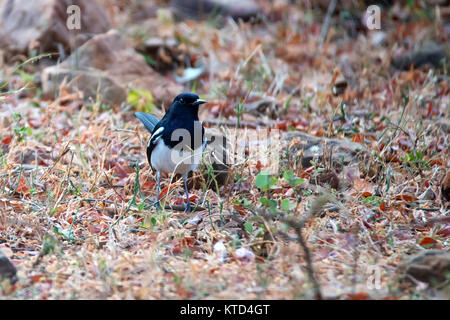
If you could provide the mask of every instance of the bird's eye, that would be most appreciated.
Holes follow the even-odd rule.
[[[184,104],[185,102],[183,98],[181,98],[180,101],[181,104]]]

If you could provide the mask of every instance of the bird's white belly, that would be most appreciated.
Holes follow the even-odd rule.
[[[198,165],[201,160],[203,147],[197,149],[193,152],[186,151],[180,154],[180,152],[169,148],[163,141],[161,138],[157,143],[157,144],[152,151],[151,156],[151,166],[156,170],[162,172],[179,174],[184,175],[191,171],[197,170]]]

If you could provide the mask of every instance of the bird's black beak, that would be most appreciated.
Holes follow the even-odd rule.
[[[206,103],[207,101],[202,99],[198,99],[192,104],[195,106]]]

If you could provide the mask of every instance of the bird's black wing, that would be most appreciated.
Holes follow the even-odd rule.
[[[152,115],[141,112],[136,112],[135,115],[144,125],[148,131],[152,133],[154,130],[154,129],[159,121],[160,120],[156,117]]]
[[[144,125],[147,130],[152,134],[147,146],[147,158],[151,167],[151,154],[158,141],[161,137],[164,129],[162,125],[162,121],[161,121],[156,117],[152,115],[146,113],[140,112],[136,112],[135,115]]]
[[[150,139],[147,146],[147,158],[150,165],[151,167],[151,155],[153,150],[157,144],[160,139],[162,139],[162,137],[164,133],[163,121],[159,121],[155,126]]]

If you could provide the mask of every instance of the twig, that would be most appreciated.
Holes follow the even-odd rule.
[[[277,123],[274,121],[266,122],[262,121],[252,122],[242,122],[242,120],[239,124],[240,129],[241,128],[250,128],[255,129],[258,127],[271,127],[275,125]],[[204,120],[203,123],[204,124],[208,126],[216,126],[237,127],[237,125],[236,121],[232,121],[212,120]]]
[[[298,221],[291,219],[283,217],[279,218],[281,222],[285,223],[295,230],[297,235],[297,239],[299,243],[303,250],[306,263],[306,269],[313,286],[315,293],[314,295],[316,300],[322,300],[323,298],[321,291],[320,285],[316,279],[312,260],[312,256],[310,251],[303,236],[302,231],[304,225],[307,220],[311,217],[311,213],[307,214],[305,218]],[[254,213],[265,218],[273,219],[273,215],[269,214],[265,211],[262,214]]]
[[[62,157],[70,151],[70,148],[68,147],[70,143],[70,140],[66,145],[61,153],[50,168],[45,172],[43,176],[40,177],[39,182],[49,174],[57,164],[62,158]]]
[[[125,200],[120,193],[118,193],[116,189],[113,187],[115,187],[112,183],[105,171],[103,171],[104,174],[107,180],[107,182],[110,188],[114,189],[113,190],[119,197],[123,202],[127,202]]]
[[[304,225],[303,219],[299,222],[294,221],[289,219],[282,219],[282,221],[286,223],[293,228],[296,232],[298,239],[298,241],[302,248],[304,253],[305,258],[307,265],[307,271],[313,285],[315,293],[315,299],[319,300],[323,299],[320,286],[317,280],[316,281],[312,260],[311,253],[307,245],[302,233],[302,229]]]
[[[187,209],[182,205],[164,205],[164,209],[167,210],[181,211],[185,211]],[[200,211],[206,211],[207,209],[203,207],[199,206],[193,206],[191,212]],[[156,204],[156,200],[150,199],[146,199],[152,206],[155,202]]]
[[[319,41],[319,47],[320,49],[322,45],[326,39],[328,32],[331,19],[331,17],[333,14],[334,13],[337,1],[338,0],[332,0],[329,5],[326,16],[324,22],[322,26],[321,33]]]
[[[23,166],[23,151],[21,154],[21,163],[20,168],[18,181],[16,186],[13,191],[10,192],[9,196],[11,196],[15,194],[20,184],[21,178],[22,178]]]

